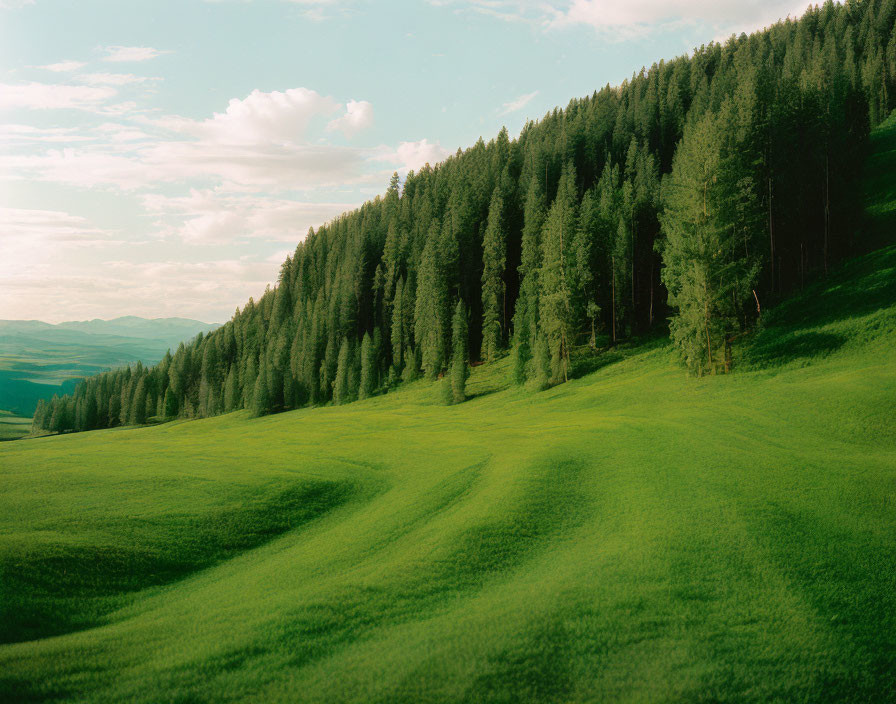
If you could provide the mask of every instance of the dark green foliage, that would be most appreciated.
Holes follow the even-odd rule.
[[[357,397],[361,400],[368,398],[373,395],[377,385],[377,365],[376,350],[373,342],[369,334],[365,332],[362,342],[360,353],[361,358],[360,377],[360,384]]]
[[[483,242],[482,303],[483,309],[482,336],[482,357],[487,361],[493,361],[503,345],[504,323],[504,310],[506,303],[506,285],[504,281],[504,271],[506,263],[506,238],[503,212],[504,204],[499,189],[495,189],[489,208],[488,219]]]
[[[765,308],[829,270],[832,262],[870,246],[852,234],[860,212],[859,177],[867,149],[869,130],[896,108],[896,46],[892,3],[864,2],[811,8],[800,21],[782,21],[763,31],[708,44],[683,57],[649,66],[616,88],[608,86],[526,125],[515,141],[506,132],[401,179],[394,174],[385,195],[310,232],[281,267],[277,285],[245,305],[226,325],[183,346],[157,367],[121,369],[89,378],[70,395],[50,401],[34,419],[38,429],[61,431],[109,427],[153,417],[204,417],[243,407],[268,412],[367,395],[384,378],[412,380],[422,371],[433,380],[452,366],[451,301],[461,300],[468,313],[467,350],[493,361],[512,340],[511,377],[541,387],[568,378],[571,350],[605,330],[611,346],[670,321],[670,329],[689,367],[696,373],[728,369],[728,339],[757,323],[757,304]],[[696,200],[700,169],[707,169],[707,214]],[[381,339],[365,357],[362,339],[378,331]],[[338,360],[344,342],[349,346],[341,373]],[[700,150],[718,151],[701,161]]]
[[[468,351],[468,333],[467,312],[462,301],[458,300],[455,309],[452,321],[452,355],[450,372],[451,402],[455,404],[460,403],[466,400],[466,383],[469,376]]]
[[[333,391],[333,401],[338,405],[348,403],[351,399],[351,387],[349,379],[349,369],[351,362],[350,349],[348,339],[343,339],[338,356],[337,368]]]

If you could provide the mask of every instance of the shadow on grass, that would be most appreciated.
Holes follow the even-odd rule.
[[[596,372],[609,366],[621,361],[625,358],[624,354],[618,350],[611,349],[606,351],[594,352],[589,352],[578,357],[574,357],[571,361],[569,377],[572,379],[577,379]]]
[[[766,366],[774,364],[785,364],[801,358],[823,357],[840,348],[847,341],[845,336],[830,333],[816,332],[811,331],[802,333],[773,330],[759,335],[750,350],[748,356],[749,364],[756,366]]]
[[[126,525],[117,525],[107,544],[84,546],[56,542],[45,544],[40,549],[8,550],[0,564],[3,598],[0,604],[0,643],[13,643],[68,633],[101,624],[105,615],[121,606],[121,597],[145,588],[173,582],[259,546],[332,510],[347,501],[355,488],[347,483],[313,481],[261,499],[249,500],[238,508],[218,511],[202,516],[165,516],[153,522],[129,520]]]

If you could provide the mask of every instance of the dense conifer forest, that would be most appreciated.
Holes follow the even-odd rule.
[[[861,212],[858,185],[870,129],[896,108],[896,0],[869,0],[810,8],[800,20],[785,20],[761,32],[701,47],[688,56],[652,65],[617,87],[608,86],[528,124],[514,141],[505,130],[440,163],[392,180],[385,194],[311,232],[281,267],[278,284],[247,304],[223,327],[180,347],[154,367],[132,366],[85,379],[71,395],[39,405],[34,425],[49,431],[84,430],[173,418],[205,417],[249,407],[256,415],[329,402],[341,404],[382,392],[406,379],[442,377],[446,403],[463,402],[468,363],[492,361],[510,351],[514,381],[541,389],[567,380],[572,353],[667,328],[689,372],[700,376],[731,370],[730,341],[758,324],[765,308],[865,245],[853,237]]]

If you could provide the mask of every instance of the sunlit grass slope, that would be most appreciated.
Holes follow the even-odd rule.
[[[17,439],[27,435],[31,432],[32,418],[26,418],[18,417],[7,411],[0,410],[0,441]]]
[[[763,328],[739,350],[740,372],[727,377],[688,379],[663,343],[622,349],[591,374],[539,394],[506,388],[504,364],[474,370],[471,401],[451,408],[437,405],[437,389],[423,381],[366,402],[251,419],[242,413],[206,420],[0,444],[0,531],[2,627],[0,698],[6,701],[149,702],[751,702],[894,701],[896,682],[896,246],[858,258],[766,316]]]

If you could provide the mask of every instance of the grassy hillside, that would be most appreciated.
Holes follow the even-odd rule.
[[[0,441],[11,440],[17,439],[28,435],[31,431],[32,422],[31,418],[27,418],[17,417],[6,411],[0,410]]]
[[[0,555],[2,559],[0,701],[271,702],[894,701],[896,681],[896,247],[889,246],[857,259],[766,315],[762,329],[739,348],[740,372],[726,377],[689,379],[663,342],[627,348],[595,360],[596,371],[538,395],[505,386],[505,364],[473,370],[470,401],[454,408],[437,405],[437,389],[423,381],[365,402],[252,419],[242,412],[207,420],[43,438],[0,445]],[[893,209],[881,206],[871,225],[882,228]]]
[[[475,370],[472,401],[450,409],[435,405],[433,388],[423,381],[395,394],[342,408],[301,411],[253,420],[241,414],[151,428],[114,430],[4,444],[1,448],[4,639],[0,656],[5,701],[667,701],[883,701],[892,696],[896,646],[896,343],[896,306],[846,316],[827,315],[809,333],[845,338],[841,345],[804,347],[785,363],[719,379],[685,378],[664,346],[629,350],[597,372],[541,394],[502,389],[502,367]],[[894,277],[896,247],[868,255],[791,307],[814,312],[817,294],[857,296]]]

